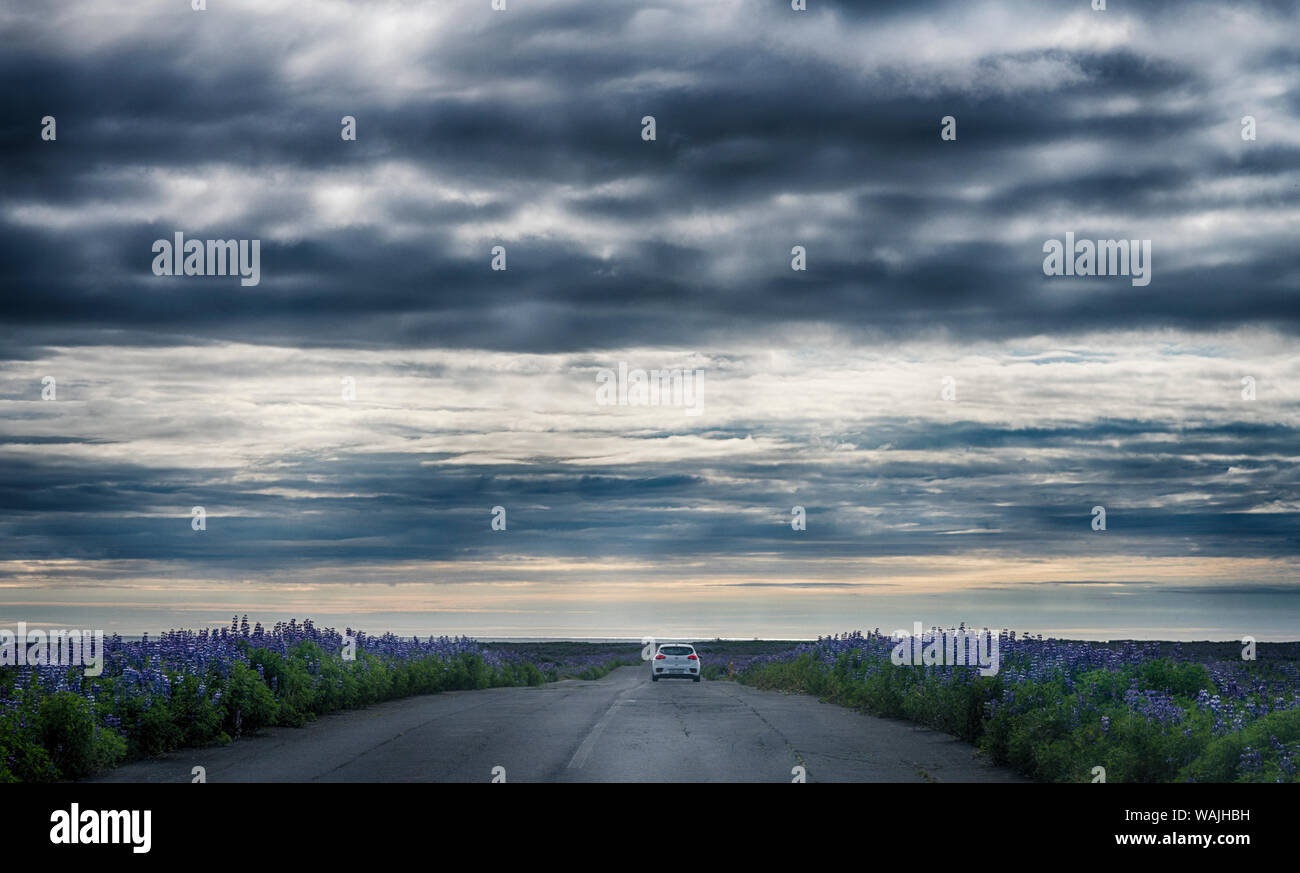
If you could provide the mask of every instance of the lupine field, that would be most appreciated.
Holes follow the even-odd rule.
[[[1107,782],[1297,782],[1300,759],[1300,643],[1259,644],[1256,660],[1242,660],[1240,646],[1228,643],[1098,643],[1046,639],[1002,631],[999,635],[999,672],[982,677],[972,667],[896,666],[889,660],[896,641],[877,630],[824,637],[810,643],[715,641],[697,643],[708,679],[731,679],[766,689],[809,693],[877,715],[908,719],[966,739],[995,763],[1007,764],[1040,781],[1094,781],[1101,766]],[[0,667],[0,782],[77,779],[131,760],[182,747],[222,743],[272,725],[299,726],[321,714],[416,694],[544,683],[563,678],[598,679],[615,667],[640,663],[639,645],[563,643],[481,643],[465,637],[410,638],[317,627],[309,620],[250,627],[246,616],[217,631],[173,631],[139,640],[106,637],[103,675],[91,679],[79,668],[47,666]],[[344,659],[344,633],[355,641],[355,659]]]
[[[1092,782],[1096,766],[1104,769],[1106,782],[1300,782],[1300,643],[1259,644],[1256,660],[1243,660],[1240,645],[1205,643],[1097,643],[1046,639],[1002,631],[999,635],[1000,671],[983,677],[970,667],[894,665],[889,658],[896,641],[877,630],[824,637],[777,654],[752,656],[732,665],[736,680],[761,688],[804,692],[878,715],[912,720],[968,740],[996,763],[1006,764],[1039,781]],[[725,672],[713,664],[709,674],[720,679]]]
[[[106,636],[103,675],[91,679],[81,667],[36,666],[0,667],[0,781],[48,781],[83,777],[127,761],[182,747],[224,742],[271,725],[296,726],[324,713],[417,694],[514,685],[537,685],[563,678],[598,678],[617,665],[635,663],[638,649],[533,658],[505,647],[489,647],[465,637],[400,638],[391,634],[372,636],[348,628],[345,633],[355,640],[355,659],[344,660],[344,632],[314,626],[311,620],[278,623],[268,631],[258,624],[250,629],[247,616],[218,631],[173,631],[135,641]]]

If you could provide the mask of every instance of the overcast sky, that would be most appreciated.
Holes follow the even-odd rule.
[[[6,4],[0,15],[0,621],[144,630],[309,616],[321,624],[487,636],[787,636],[961,622],[1070,636],[1297,639],[1300,625],[1300,60],[1294,2],[1123,2],[1097,13],[1086,0],[837,3],[814,0],[800,13],[781,0],[626,2],[414,2],[211,0],[201,13],[182,0]],[[260,240],[260,279],[154,276],[153,242],[184,238]],[[1044,242],[1076,238],[1150,241],[1151,278],[1045,276]],[[597,373],[620,367],[702,372],[697,407],[598,404]],[[507,270],[491,269],[493,246],[505,247]],[[341,138],[343,116],[356,118],[356,141]],[[791,270],[793,246],[806,250],[806,271]],[[206,530],[191,529],[193,506],[205,507]],[[805,507],[806,530],[792,530],[792,507]],[[506,530],[492,530],[493,506],[505,507]]]

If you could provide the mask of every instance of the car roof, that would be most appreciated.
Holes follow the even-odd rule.
[[[672,646],[681,646],[688,647],[693,649],[693,645],[688,643],[667,642],[669,643],[660,643],[659,646],[661,648]]]

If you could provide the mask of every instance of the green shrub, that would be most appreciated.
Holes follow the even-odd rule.
[[[38,713],[37,730],[40,742],[62,778],[76,779],[116,765],[126,754],[126,741],[113,730],[98,727],[91,703],[78,695],[66,691],[56,693],[42,700]]]
[[[134,758],[151,757],[176,748],[181,744],[183,732],[173,721],[169,706],[164,700],[154,699],[147,708],[141,708],[135,712],[134,722],[124,720],[123,724],[128,726],[128,756]]]
[[[1293,709],[1270,714],[1247,726],[1239,732],[1210,740],[1204,749],[1179,775],[1182,780],[1202,782],[1276,782],[1281,775],[1284,781],[1296,781],[1296,773],[1284,774],[1279,770],[1280,755],[1272,750],[1272,738],[1288,746],[1300,740],[1300,710]],[[1242,771],[1241,758],[1247,747],[1264,752],[1264,764],[1258,772]]]
[[[224,731],[232,736],[249,733],[276,722],[279,708],[273,694],[252,668],[242,663],[236,662],[226,683],[222,700],[224,713],[222,724]]]
[[[0,713],[0,783],[25,782],[51,782],[59,779],[59,772],[46,750],[42,748],[32,727],[23,728],[21,723],[25,717],[30,721],[31,712],[30,705],[22,705],[20,711]]]
[[[1212,687],[1209,671],[1202,665],[1186,663],[1177,664],[1167,659],[1158,659],[1144,663],[1137,671],[1139,686],[1145,689],[1161,690],[1177,696],[1195,698],[1200,690]]]

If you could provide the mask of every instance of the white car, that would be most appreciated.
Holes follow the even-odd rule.
[[[687,644],[669,643],[660,645],[651,662],[651,679],[656,682],[661,678],[689,678],[696,682],[701,681],[701,662],[693,646]]]

